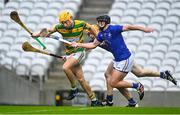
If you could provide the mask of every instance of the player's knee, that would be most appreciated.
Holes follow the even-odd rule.
[[[114,88],[116,87],[117,82],[113,80],[109,80],[109,85]]]
[[[104,75],[106,79],[109,78],[110,74],[106,72],[105,71]]]
[[[116,88],[116,83],[110,82],[110,86],[113,88]]]
[[[64,65],[62,67],[63,71],[66,71],[70,69],[68,66]]]

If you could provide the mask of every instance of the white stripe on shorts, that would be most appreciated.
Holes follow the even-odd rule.
[[[132,69],[134,62],[134,53],[132,52],[130,57],[128,59],[120,61],[117,61],[113,60],[113,68],[119,71],[124,72],[130,72]]]

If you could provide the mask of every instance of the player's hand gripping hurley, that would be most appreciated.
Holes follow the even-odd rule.
[[[51,38],[62,42],[67,44],[71,45],[72,43],[60,37],[53,35],[49,35],[47,34],[48,32],[47,28],[45,28],[41,30],[39,34],[40,34],[46,38]]]

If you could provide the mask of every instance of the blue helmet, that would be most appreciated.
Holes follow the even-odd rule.
[[[100,15],[102,16],[98,16],[96,19],[98,22],[101,21],[105,22],[106,24],[110,24],[111,21],[110,16],[106,15]]]

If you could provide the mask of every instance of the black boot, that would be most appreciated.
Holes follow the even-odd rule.
[[[76,97],[78,93],[78,89],[77,88],[75,89],[71,89],[69,94],[67,98],[65,99],[70,100],[71,100],[75,98]]]
[[[102,103],[100,101],[96,100],[95,101],[91,101],[91,106],[95,107],[96,106],[102,106]]]
[[[165,70],[167,71],[163,72],[164,74],[163,75],[163,79],[165,79],[170,81],[175,85],[177,85],[177,82],[175,78],[173,78],[171,73],[169,72],[171,71]]]

